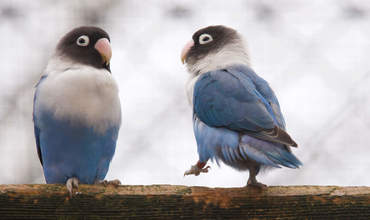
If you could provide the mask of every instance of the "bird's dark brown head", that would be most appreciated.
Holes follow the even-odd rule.
[[[235,41],[240,38],[235,30],[221,25],[216,26],[209,26],[201,29],[197,31],[193,34],[192,39],[184,48],[181,56],[183,62],[190,64],[194,64],[198,60],[202,59],[204,57],[208,54],[216,52],[223,48],[226,45]]]
[[[57,49],[58,56],[59,55],[67,57],[73,61],[79,63],[83,64],[90,65],[96,68],[104,68],[110,71],[110,61],[112,54],[109,35],[103,30],[101,28],[89,26],[82,26],[74,29],[68,33],[62,38],[58,44]]]

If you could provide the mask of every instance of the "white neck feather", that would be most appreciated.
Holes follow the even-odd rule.
[[[220,50],[215,53],[209,54],[205,57],[199,60],[193,65],[187,64],[187,68],[189,73],[191,74],[186,84],[187,95],[190,104],[192,105],[193,92],[195,84],[200,75],[207,72],[225,68],[229,66],[240,64],[250,66],[250,62],[248,54],[247,49],[242,40],[240,40],[230,44],[226,45]]]
[[[250,62],[246,47],[242,41],[243,40],[239,40],[235,42],[227,45],[226,45],[220,50],[214,53],[210,54],[199,60],[193,65],[187,64],[188,71],[194,75],[204,74],[203,73],[219,69],[221,69],[234,64],[239,64],[250,65]]]
[[[55,54],[50,59],[45,70],[45,74],[49,75],[57,74],[65,71],[69,69],[80,68],[86,66],[79,63],[74,62],[71,60],[65,57]]]

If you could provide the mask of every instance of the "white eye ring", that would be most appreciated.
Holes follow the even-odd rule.
[[[202,44],[206,44],[212,41],[213,41],[213,39],[211,35],[209,34],[203,33],[205,34],[200,35],[199,39],[199,43]]]
[[[83,46],[87,46],[89,43],[89,37],[85,35],[83,35],[79,37],[76,42],[78,44],[76,45]]]

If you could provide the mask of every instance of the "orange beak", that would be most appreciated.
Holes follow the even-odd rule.
[[[184,65],[185,61],[186,63],[187,55],[189,51],[194,45],[194,41],[192,40],[190,40],[184,47],[181,52],[181,61]]]
[[[106,38],[101,38],[96,42],[94,46],[97,51],[99,52],[102,57],[104,63],[108,65],[112,56],[112,52],[109,40]]]

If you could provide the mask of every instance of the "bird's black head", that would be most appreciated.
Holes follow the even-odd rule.
[[[58,44],[57,49],[58,56],[59,55],[67,57],[73,61],[78,63],[90,65],[96,68],[104,68],[110,71],[110,67],[109,63],[112,54],[110,44],[110,39],[108,34],[103,30],[97,27],[87,26],[83,26],[74,29],[68,33],[62,38]]]
[[[216,52],[223,48],[226,45],[235,41],[240,38],[235,30],[221,25],[216,26],[210,26],[201,29],[195,32],[192,37],[192,41],[187,44],[183,50],[181,55],[182,61],[187,63],[191,65],[192,64],[206,56],[208,54]]]

